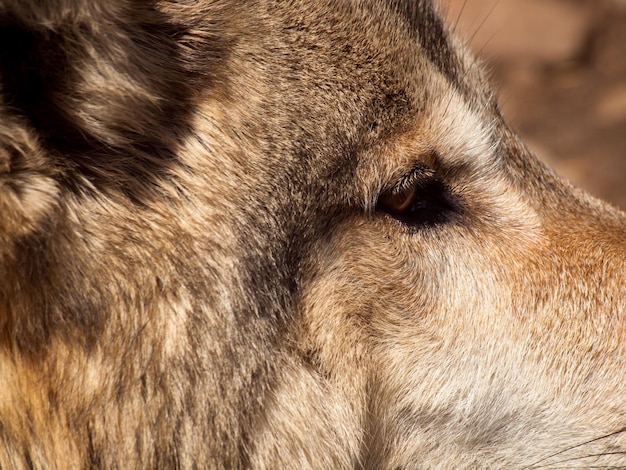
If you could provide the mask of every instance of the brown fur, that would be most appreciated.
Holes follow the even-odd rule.
[[[259,1],[1,0],[0,9],[0,468],[16,468],[541,468],[626,467],[626,309],[626,216],[563,182],[534,158],[506,127],[481,70],[460,43],[450,37],[426,0]]]

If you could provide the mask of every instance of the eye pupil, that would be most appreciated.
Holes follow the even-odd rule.
[[[427,209],[428,205],[427,201],[424,200],[419,197],[416,197],[412,206],[411,205],[411,210],[414,212],[423,209]]]

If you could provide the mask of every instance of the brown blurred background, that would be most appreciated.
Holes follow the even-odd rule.
[[[472,49],[484,59],[491,70],[494,84],[499,90],[499,100],[503,113],[513,128],[518,131],[533,150],[561,174],[596,195],[626,210],[626,0],[438,0],[442,11],[456,30],[470,42]]]

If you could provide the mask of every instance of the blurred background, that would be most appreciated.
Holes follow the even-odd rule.
[[[457,32],[468,40],[474,52],[482,58],[492,73],[493,83],[499,91],[499,101],[503,113],[514,129],[520,133],[530,147],[559,173],[596,195],[626,210],[626,0],[438,0],[442,12]]]

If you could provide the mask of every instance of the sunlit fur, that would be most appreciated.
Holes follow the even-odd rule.
[[[483,71],[459,40],[450,38],[430,3],[423,0],[180,1],[158,0],[0,0],[0,469],[131,468],[408,469],[429,468],[620,468],[626,466],[626,216],[562,181],[528,152],[503,121]],[[398,215],[378,204],[379,198],[416,173],[429,184],[416,213]]]

